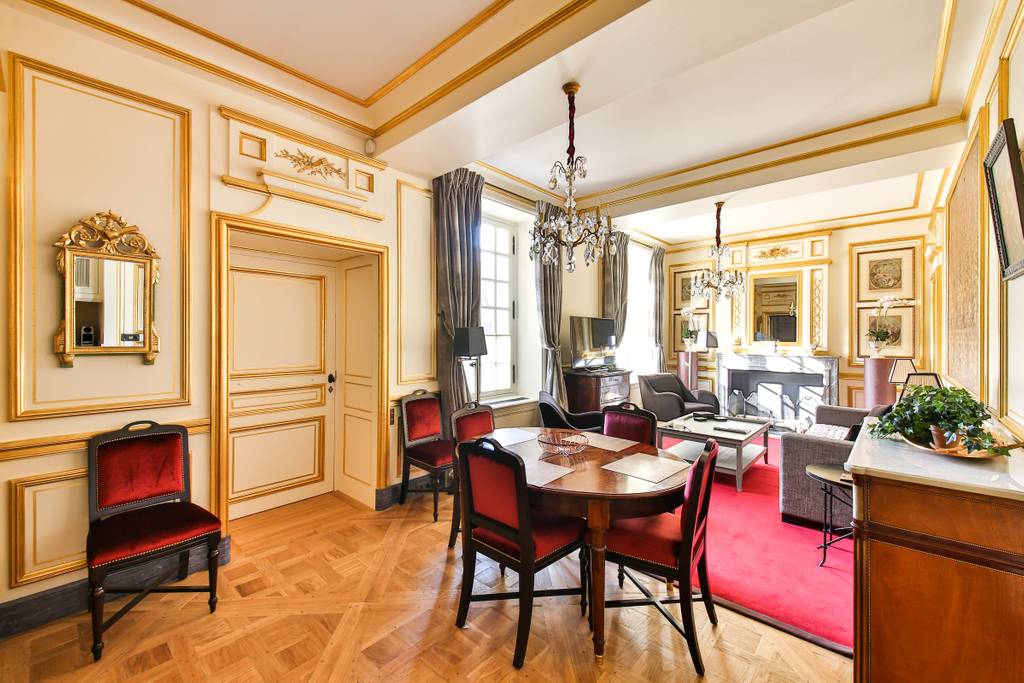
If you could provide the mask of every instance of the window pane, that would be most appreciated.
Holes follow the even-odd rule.
[[[481,307],[492,307],[497,303],[495,300],[495,282],[487,280],[481,280]]]
[[[495,323],[495,313],[494,309],[489,309],[482,308],[480,314],[481,324],[484,328],[485,334],[489,335],[494,333]]]
[[[495,233],[495,229],[493,225],[484,221],[481,226],[481,249],[494,251]]]
[[[508,311],[504,309],[497,309],[496,326],[496,333],[500,335],[510,335],[510,319],[511,317]]]
[[[494,279],[494,262],[495,256],[492,252],[481,251],[481,278]]]
[[[511,234],[509,230],[499,229],[496,233],[495,251],[504,254],[511,254]]]
[[[498,282],[494,291],[494,305],[499,307],[510,308],[510,289],[508,284],[502,282]]]
[[[510,276],[509,273],[509,257],[499,255],[495,257],[495,279],[508,282]]]

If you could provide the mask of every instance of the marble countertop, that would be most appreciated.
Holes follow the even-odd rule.
[[[878,418],[867,418],[845,466],[847,471],[864,475],[1024,501],[1024,449],[1013,450],[1009,457],[972,460],[925,452],[898,440],[887,438],[881,439],[870,436],[868,426]]]

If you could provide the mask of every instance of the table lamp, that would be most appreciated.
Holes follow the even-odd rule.
[[[481,387],[479,358],[487,354],[486,340],[483,326],[475,327],[460,327],[455,329],[453,349],[455,357],[464,363],[469,360],[469,365],[474,368],[475,384],[475,401],[479,403]]]
[[[911,372],[906,375],[903,389],[900,395],[900,401],[904,397],[907,387],[912,386],[920,386],[943,387],[941,379],[937,373],[933,372]]]

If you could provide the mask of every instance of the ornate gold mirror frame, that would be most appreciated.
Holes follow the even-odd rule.
[[[52,342],[61,367],[72,368],[75,355],[142,354],[144,364],[153,364],[159,351],[159,337],[155,328],[155,288],[159,274],[157,253],[135,225],[128,225],[121,216],[108,210],[78,222],[53,245],[59,248],[56,261],[58,273],[63,277],[62,319]],[[79,290],[90,287],[86,282],[76,283],[76,259],[93,259],[98,263],[111,261],[138,265],[140,277],[132,277],[131,282],[134,308],[142,310],[133,314],[135,324],[132,332],[124,333],[118,328],[118,341],[131,345],[100,345],[80,343],[76,322]],[[125,291],[121,277],[115,288],[110,290],[119,297],[115,304],[122,309]],[[85,302],[107,305],[105,290]],[[141,293],[135,289],[142,286]]]

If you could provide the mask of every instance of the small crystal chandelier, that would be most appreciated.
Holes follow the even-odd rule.
[[[716,226],[715,245],[709,249],[709,256],[711,260],[711,267],[699,272],[693,280],[692,293],[696,298],[720,301],[723,297],[728,298],[741,295],[745,287],[745,276],[742,272],[727,269],[726,265],[731,262],[731,249],[727,246],[723,245],[721,239],[721,212],[725,201],[718,201],[716,205]]]
[[[577,178],[584,179],[587,173],[585,156],[575,156],[574,133],[575,96],[581,87],[575,81],[562,85],[568,100],[569,116],[567,162],[557,161],[551,169],[549,187],[553,190],[558,188],[560,178],[565,184],[565,212],[555,217],[549,217],[542,222],[539,217],[535,220],[531,233],[531,248],[529,254],[531,260],[536,256],[540,257],[545,266],[558,262],[560,248],[566,248],[566,268],[569,273],[576,270],[575,248],[583,244],[585,265],[589,266],[607,250],[613,256],[616,252],[615,241],[610,239],[615,229],[609,216],[601,217],[599,209],[592,213],[577,213],[575,183]]]

